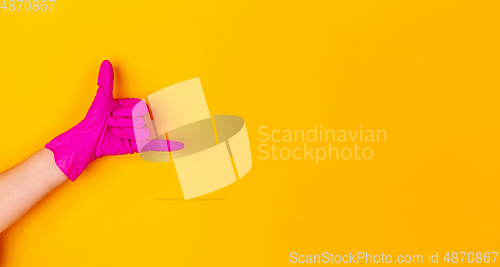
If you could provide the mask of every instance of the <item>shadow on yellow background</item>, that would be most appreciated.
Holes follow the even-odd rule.
[[[0,114],[2,151],[0,170],[9,168],[35,152],[51,139],[82,119],[95,94],[98,68],[102,60],[109,59],[115,66],[115,97],[144,97],[164,87],[195,77],[201,78],[211,114],[236,114],[245,119],[253,154],[253,169],[240,181],[206,196],[210,201],[177,201],[182,194],[173,164],[144,162],[138,155],[102,158],[92,163],[75,183],[66,182],[0,236],[0,266],[278,266],[290,264],[290,253],[319,254],[325,251],[339,254],[360,251],[376,254],[420,254],[468,251],[497,251],[500,235],[498,162],[500,43],[500,2],[494,1],[242,1],[160,1],[138,2],[108,1],[57,1],[52,12],[0,11],[0,88],[3,101]],[[326,160],[316,164],[314,160],[261,160],[259,126],[282,130],[312,129],[316,123],[326,129],[382,129],[387,131],[387,142],[371,143],[374,155],[372,160]],[[278,142],[274,145],[294,147],[303,144]]]

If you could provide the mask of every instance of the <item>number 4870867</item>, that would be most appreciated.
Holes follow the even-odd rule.
[[[52,11],[52,9],[55,3],[55,0],[14,0],[8,0],[10,1],[4,0],[1,6],[0,5],[0,9],[4,9],[4,11],[21,11],[21,7],[22,8],[26,11]],[[50,3],[50,9],[48,3],[49,3]]]
[[[453,253],[448,252],[445,256],[443,260],[448,262],[447,263],[453,262],[451,263],[458,263],[458,262],[462,263],[466,262],[464,260],[469,263],[495,263],[498,252],[483,252],[485,253],[477,252],[478,253],[470,252],[451,252]],[[460,254],[461,256],[461,261],[460,258]]]

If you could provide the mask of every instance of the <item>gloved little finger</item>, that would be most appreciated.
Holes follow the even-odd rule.
[[[140,147],[139,152],[153,151],[162,152],[175,151],[180,150],[184,148],[184,144],[181,142],[171,140],[157,139],[152,139],[154,140],[141,141],[137,141],[137,145]]]

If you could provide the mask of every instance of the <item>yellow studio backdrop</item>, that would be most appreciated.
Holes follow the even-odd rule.
[[[98,69],[101,60],[110,59],[115,69],[115,97],[144,97],[167,86],[199,76],[211,114],[236,114],[245,120],[252,150],[253,167],[245,177],[224,189],[185,202],[173,164],[148,162],[135,155],[102,158],[92,163],[75,183],[68,181],[32,209],[20,220],[0,235],[0,266],[277,266],[290,264],[290,253],[306,254],[362,252],[397,255],[439,253],[441,260],[446,252],[483,252],[500,250],[499,175],[500,1],[79,1],[57,0],[51,11],[16,11],[0,9],[1,171],[6,170],[41,148],[44,144],[82,119],[95,95]],[[274,130],[311,130],[316,126],[336,130],[386,130],[386,142],[369,143],[374,157],[369,160],[330,160],[258,159],[266,156],[258,149],[264,136],[258,132],[259,127],[267,125],[267,134]],[[266,142],[281,148],[303,146],[302,141],[288,143]],[[334,143],[338,147],[354,145]]]

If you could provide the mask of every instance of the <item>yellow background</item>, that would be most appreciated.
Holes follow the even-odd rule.
[[[144,97],[169,85],[200,76],[211,114],[237,114],[245,119],[253,151],[253,168],[243,179],[221,190],[191,201],[184,201],[173,164],[143,162],[138,155],[102,158],[91,164],[75,183],[67,182],[36,206],[12,227],[0,235],[0,266],[273,266],[290,264],[289,253],[316,254],[326,251],[338,254],[360,251],[376,254],[422,254],[426,260],[429,252],[476,251],[499,251],[499,141],[500,1],[115,1],[58,1],[51,12],[0,11],[1,171],[11,167],[41,148],[44,144],[82,119],[95,94],[98,67],[102,60],[109,59],[114,65],[116,74],[115,97]],[[312,129],[316,123],[330,129],[385,129],[388,142],[372,144],[375,155],[372,160],[330,160],[316,165],[313,160],[258,160],[258,127],[264,125],[274,129]]]

